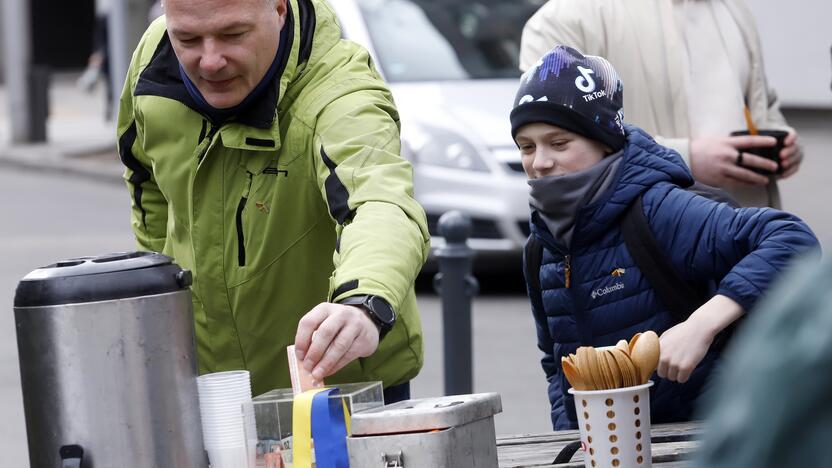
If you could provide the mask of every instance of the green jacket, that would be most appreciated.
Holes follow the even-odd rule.
[[[317,304],[360,294],[373,294],[385,298],[399,314],[397,323],[372,356],[354,362],[326,381],[333,382],[383,380],[386,387],[414,378],[423,363],[422,334],[413,283],[429,252],[429,237],[424,211],[412,196],[412,166],[400,156],[399,117],[390,92],[362,47],[341,39],[341,29],[331,8],[324,0],[291,0],[285,26],[287,34],[274,85],[232,122],[214,127],[196,108],[184,86],[162,17],[149,27],[134,54],[121,100],[118,124],[119,150],[132,200],[132,226],[140,249],[163,252],[194,273],[193,300],[200,373],[244,368],[251,371],[254,394],[290,386],[285,347],[293,343],[299,319]]]

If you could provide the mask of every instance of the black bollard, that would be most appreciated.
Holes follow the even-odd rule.
[[[29,123],[30,135],[29,142],[47,142],[47,123],[49,111],[49,99],[50,71],[48,67],[41,65],[33,65],[29,73],[29,93],[30,119]]]
[[[474,251],[467,246],[467,240],[471,232],[471,221],[467,216],[457,211],[451,211],[442,215],[439,220],[438,231],[447,243],[442,247],[438,248],[435,255],[439,264],[439,271],[434,278],[434,288],[441,297],[443,318],[444,365],[445,395],[473,393],[472,375],[471,298],[478,293],[478,282],[471,274]]]

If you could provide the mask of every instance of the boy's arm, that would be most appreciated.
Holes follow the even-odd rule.
[[[746,312],[737,302],[726,296],[717,294],[698,309],[683,322],[666,331],[660,338],[661,353],[657,371],[659,377],[682,383],[686,382],[697,365],[703,359],[718,333],[722,331],[739,318]]]
[[[688,320],[667,331],[662,337],[662,355],[660,366],[666,376],[683,382],[702,358],[716,335],[751,308],[776,278],[792,261],[795,256],[818,247],[818,241],[808,226],[795,216],[769,208],[732,208],[726,204],[718,203],[676,187],[662,199],[648,208],[651,226],[658,239],[672,239],[666,251],[680,253],[672,259],[681,273],[692,281],[702,282],[715,279],[719,282],[717,295],[692,314]]]

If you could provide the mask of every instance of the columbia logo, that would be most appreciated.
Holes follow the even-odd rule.
[[[619,282],[607,287],[597,289],[592,291],[591,295],[592,299],[594,299],[625,288],[624,284]]]

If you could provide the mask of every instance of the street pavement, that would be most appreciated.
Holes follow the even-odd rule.
[[[12,303],[17,281],[34,268],[65,258],[132,249],[133,244],[128,222],[129,198],[119,178],[121,168],[114,151],[114,124],[103,120],[103,101],[100,89],[87,96],[73,87],[73,75],[55,77],[52,88],[52,109],[48,144],[11,146],[5,90],[0,86],[0,258],[0,312],[0,352],[0,453],[0,467],[28,467],[28,462]],[[473,304],[474,392],[500,392],[504,411],[496,420],[497,434],[535,433],[550,429],[545,381],[540,366],[535,334],[527,300],[519,281],[519,269],[488,280]],[[832,111],[788,111],[787,116],[800,133],[808,157],[799,174],[781,183],[785,208],[808,221],[826,248],[832,247],[832,219],[828,205],[832,189],[829,175],[832,168]],[[425,367],[412,384],[413,397],[437,396],[443,393],[441,312],[438,298],[423,286],[418,296],[425,335]]]

